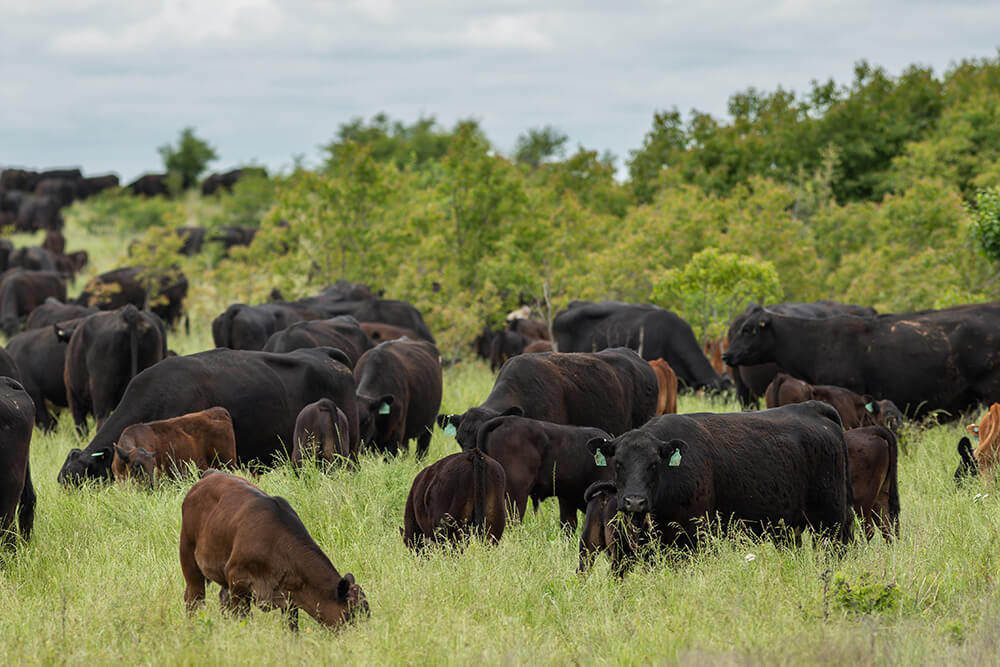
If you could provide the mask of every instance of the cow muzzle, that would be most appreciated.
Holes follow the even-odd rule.
[[[649,503],[647,498],[639,495],[627,495],[622,498],[619,509],[622,511],[634,513],[646,513],[649,509]]]

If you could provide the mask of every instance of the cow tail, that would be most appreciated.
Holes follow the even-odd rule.
[[[25,470],[25,479],[19,502],[18,515],[18,526],[21,536],[26,540],[29,538],[32,531],[36,504],[36,495],[33,487],[30,470],[30,463],[26,463]]]
[[[476,441],[474,448],[484,452],[486,452],[486,447],[489,437],[489,435],[503,424],[503,420],[498,418],[494,418],[482,425],[477,432]]]
[[[890,486],[889,489],[889,518],[892,524],[894,532],[898,538],[900,506],[897,475],[898,448],[896,435],[889,429],[883,427],[879,427],[881,436],[885,439],[888,444],[889,452],[889,460],[888,473]]]
[[[139,343],[138,336],[139,312],[134,306],[129,305],[124,308],[122,314],[128,327],[130,362],[129,380],[135,377],[138,371],[138,351]]]
[[[482,451],[475,449],[471,451],[473,486],[473,515],[472,522],[474,531],[481,534],[485,524],[487,473],[487,465]]]

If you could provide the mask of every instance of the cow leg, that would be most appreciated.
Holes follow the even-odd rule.
[[[417,460],[423,460],[427,455],[431,439],[432,433],[430,430],[426,430],[417,438],[416,455]]]
[[[180,546],[180,560],[182,572],[186,583],[184,598],[188,611],[191,612],[204,603],[205,597],[205,587],[206,579],[197,564],[194,553],[194,545],[182,535]]]
[[[558,500],[560,509],[560,521],[565,532],[571,537],[574,535],[577,527],[577,507],[568,499],[560,497]]]
[[[87,407],[74,397],[72,393],[68,391],[67,396],[69,407],[76,426],[77,434],[84,438],[87,434],[87,418],[88,412]]]

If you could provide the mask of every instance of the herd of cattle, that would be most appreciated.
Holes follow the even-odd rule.
[[[435,427],[454,437],[461,450],[427,466],[415,477],[403,511],[402,538],[412,548],[477,532],[500,541],[507,522],[549,497],[557,498],[562,526],[573,533],[582,512],[581,571],[603,550],[620,574],[648,543],[695,548],[707,519],[796,541],[807,527],[837,544],[851,541],[856,513],[869,540],[877,530],[889,542],[899,535],[897,436],[905,416],[953,416],[1000,399],[1000,303],[894,315],[830,302],[750,307],[732,321],[721,357],[729,369],[714,368],[685,320],[659,306],[573,301],[548,324],[516,312],[502,331],[484,331],[475,347],[499,371],[488,397],[461,413],[441,414],[442,364],[432,333],[413,304],[381,297],[362,284],[341,281],[308,298],[255,305],[233,304],[211,322],[215,349],[177,357],[168,349],[168,332],[181,321],[188,282],[180,275],[160,278],[149,295],[141,266],[101,274],[70,302],[60,271],[9,263],[0,285],[0,320],[11,339],[0,356],[0,423],[3,433],[2,528],[30,535],[35,503],[28,462],[32,428],[52,429],[52,408],[68,407],[81,434],[92,416],[98,429],[86,448],[70,450],[57,478],[64,484],[135,477],[149,482],[191,464],[205,472],[183,500],[180,554],[189,608],[204,602],[206,580],[221,584],[220,600],[227,609],[244,612],[251,603],[286,609],[294,626],[299,608],[331,628],[369,607],[352,574],[339,575],[288,503],[217,467],[264,467],[286,456],[295,466],[313,458],[354,469],[363,450],[392,458],[416,439],[416,457],[425,458]],[[677,391],[735,392],[748,408],[764,396],[768,410],[676,415]],[[1000,405],[970,435],[984,435],[976,451],[963,439],[961,471],[989,473],[1000,432]]]

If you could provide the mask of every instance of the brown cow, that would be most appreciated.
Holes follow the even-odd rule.
[[[415,478],[406,502],[402,535],[406,544],[414,550],[427,542],[456,541],[468,532],[468,528],[486,535],[494,542],[498,542],[504,531],[506,516],[504,500],[505,476],[503,466],[476,448],[447,456],[423,469]]]
[[[536,340],[524,348],[523,354],[535,353],[552,352],[553,350],[553,346],[551,342],[547,340]]]
[[[338,408],[335,402],[328,398],[322,398],[307,405],[300,411],[295,424],[291,457],[292,465],[299,466],[304,455],[312,458],[319,457],[326,461],[333,463],[345,459],[357,461],[358,447],[351,451],[349,439],[349,423],[346,414]]]
[[[649,543],[649,533],[634,526],[625,515],[618,512],[618,492],[614,480],[594,482],[585,492],[586,512],[580,540],[580,556],[578,573],[583,573],[592,565],[598,553],[602,551],[607,551],[613,573],[620,577],[624,576],[629,560],[634,558],[641,545]],[[646,522],[650,522],[647,515]]]
[[[656,374],[658,387],[658,395],[655,415],[677,414],[677,402],[678,384],[676,374],[667,362],[661,358],[648,362]]]
[[[151,482],[160,474],[173,475],[179,464],[188,461],[194,462],[199,470],[206,470],[215,465],[235,465],[237,457],[233,423],[229,411],[221,406],[168,419],[131,425],[124,430],[114,448],[112,471],[116,479],[123,479],[131,476],[144,477]]]
[[[993,403],[977,424],[971,424],[966,427],[969,433],[979,442],[975,450],[971,452],[972,459],[969,471],[978,471],[984,481],[993,477],[993,469],[996,464],[998,452],[997,444],[1000,439],[1000,403]],[[965,447],[971,451],[971,445],[967,443]],[[963,457],[968,459],[968,453]]]
[[[180,542],[180,564],[186,583],[184,598],[190,612],[204,603],[206,579],[221,584],[220,602],[224,609],[247,614],[252,601],[265,610],[276,608],[288,612],[290,628],[297,629],[299,608],[328,628],[334,629],[361,611],[370,614],[364,593],[349,572],[342,577],[307,531],[300,518],[284,498],[268,495],[244,479],[210,469],[188,492],[183,502]]]
[[[877,526],[887,542],[899,536],[899,514],[900,510],[897,477],[897,443],[895,435],[887,428],[876,425],[845,431],[844,436],[847,447],[854,498],[854,512],[863,520],[866,536],[870,540]]]
[[[721,375],[728,373],[729,368],[723,361],[722,356],[728,349],[728,337],[721,337],[721,338],[706,340],[703,346],[704,352],[715,372]]]
[[[839,413],[845,430],[878,424],[896,432],[902,424],[902,414],[891,400],[876,401],[870,396],[865,396],[844,388],[831,385],[812,385],[784,373],[778,372],[765,392],[765,400],[768,408],[813,400],[818,400],[826,402],[833,406]]]

